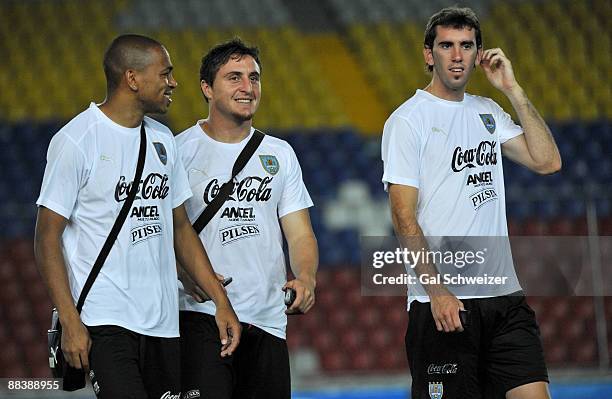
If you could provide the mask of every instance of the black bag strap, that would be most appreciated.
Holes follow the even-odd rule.
[[[124,223],[128,213],[133,203],[139,188],[144,167],[146,152],[146,144],[145,123],[143,119],[140,131],[140,144],[138,160],[134,179],[127,197],[103,246],[91,270],[79,297],[76,308],[80,314],[86,298],[105,261],[111,250]]]
[[[233,166],[231,179],[222,185],[217,195],[205,208],[193,224],[193,227],[198,235],[199,234],[230,196],[233,190],[234,186],[233,180],[243,169],[259,146],[265,135],[265,134],[256,129],[253,134],[237,158]]]

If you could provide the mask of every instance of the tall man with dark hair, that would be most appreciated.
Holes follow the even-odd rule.
[[[106,51],[103,64],[107,82],[107,97],[100,106],[93,103],[58,132],[50,143],[40,197],[35,242],[36,261],[58,311],[63,330],[61,347],[68,363],[74,367],[87,369],[98,398],[178,398],[180,394],[180,359],[177,278],[175,255],[194,280],[205,289],[215,303],[220,344],[216,351],[217,356],[231,355],[239,343],[240,325],[226,295],[215,277],[206,254],[187,217],[183,204],[192,194],[171,132],[163,125],[144,115],[151,113],[165,113],[171,102],[171,94],[177,83],[172,74],[173,67],[167,50],[154,39],[137,35],[123,35],[116,38]],[[139,185],[136,199],[120,232],[86,299],[81,314],[76,311],[75,303],[133,183]],[[146,156],[141,182],[132,182],[139,152],[141,125],[146,134]]]
[[[243,326],[242,344],[233,356],[222,359],[215,355],[214,349],[219,345],[217,328],[211,316],[216,306],[209,302],[200,303],[201,295],[197,295],[198,290],[188,278],[182,278],[185,289],[180,295],[183,390],[188,397],[199,394],[204,398],[245,398],[290,399],[290,378],[288,352],[285,337],[287,314],[306,313],[314,305],[315,276],[318,263],[318,252],[308,213],[312,202],[302,180],[301,170],[294,150],[284,141],[267,134],[236,180],[231,195],[200,235],[217,272],[234,280],[227,287],[228,296]],[[261,67],[257,48],[247,47],[239,38],[213,47],[203,58],[200,73],[201,88],[209,109],[209,116],[177,136],[177,141],[194,195],[186,204],[188,215],[193,222],[219,192],[219,187],[230,179],[234,162],[254,133],[252,122],[261,97]],[[283,250],[283,233],[288,245],[290,264],[296,278],[288,282]],[[289,308],[285,307],[283,290],[294,289],[297,297]]]
[[[402,245],[411,248],[429,248],[425,236],[501,237],[507,242],[502,154],[540,174],[554,173],[561,168],[560,155],[550,131],[515,79],[511,63],[500,48],[483,50],[479,21],[471,9],[451,7],[443,9],[431,17],[426,29],[423,54],[432,78],[430,84],[395,110],[385,124],[382,145],[384,168],[383,182],[389,194],[394,227]],[[506,284],[487,288],[475,295],[457,286],[448,287],[440,283],[409,286],[409,324],[406,336],[406,347],[413,379],[412,398],[548,398],[547,375],[537,323],[522,294],[509,253],[496,264],[486,264],[509,278]],[[465,94],[466,85],[476,65],[480,65],[492,85],[508,97],[521,122],[520,127],[491,99]],[[415,268],[417,276],[440,276],[434,263],[420,262]],[[469,310],[470,326],[462,326],[459,310]],[[487,179],[474,179],[473,174],[486,173]]]

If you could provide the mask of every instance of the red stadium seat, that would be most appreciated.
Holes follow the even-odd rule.
[[[549,365],[556,366],[567,365],[568,357],[568,351],[565,343],[556,342],[549,345],[545,345],[544,350],[546,360]]]
[[[534,236],[547,235],[549,231],[548,224],[541,220],[532,218],[526,221],[523,226],[523,234],[527,236]]]
[[[24,239],[16,239],[8,241],[5,248],[8,252],[10,259],[12,259],[14,263],[19,265],[34,259],[33,246],[32,241]]]
[[[393,307],[385,310],[384,319],[384,325],[388,328],[392,330],[397,330],[404,331],[407,326],[407,313],[405,308],[399,307]]]
[[[0,377],[8,378],[9,377],[13,379],[21,377],[24,378],[30,377],[30,375],[27,371],[21,358],[18,358],[14,360],[8,360],[4,366],[0,370]]]
[[[37,342],[33,342],[24,347],[26,348],[24,353],[25,361],[26,368],[29,369],[32,377],[37,377],[37,374],[41,373],[41,372],[47,375],[51,373],[48,369],[48,360],[47,348],[45,342],[40,340]],[[46,371],[41,371],[43,365]]]
[[[547,299],[547,307],[544,311],[549,314],[551,318],[557,321],[565,319],[570,313],[570,305],[568,299],[563,297],[553,297]]]
[[[389,309],[393,306],[395,302],[395,298],[391,296],[372,296],[367,298],[367,301],[377,307],[383,309]]]
[[[349,307],[352,311],[360,312],[365,305],[369,297],[363,297],[361,294],[360,287],[352,287],[345,292],[343,298],[345,305]]]
[[[365,347],[370,345],[366,345],[366,333],[358,328],[351,328],[340,332],[339,344],[341,348],[350,352],[358,352],[364,350]]]
[[[588,224],[586,218],[579,218],[574,221],[574,228],[573,235],[581,236],[585,236],[588,235]]]
[[[21,348],[19,347],[14,343],[4,346],[0,352],[0,365],[3,365],[0,368],[0,377],[26,377],[27,373],[25,369],[21,352]]]
[[[559,337],[563,343],[567,343],[581,340],[578,338],[586,338],[585,333],[588,329],[588,323],[582,318],[574,319],[567,317],[562,321],[561,326],[559,330]]]
[[[364,371],[369,370],[375,367],[376,361],[376,355],[369,347],[365,347],[358,351],[351,352],[350,362],[350,366],[353,370],[357,370]]]
[[[354,322],[355,317],[354,313],[344,308],[340,308],[335,311],[329,312],[327,316],[328,318],[328,328],[333,331],[341,330],[348,326],[352,326]]]
[[[24,322],[28,322],[31,318],[32,312],[28,303],[22,300],[16,300],[15,302],[6,307],[5,306],[7,319],[11,323],[11,326],[15,326],[20,324]]]
[[[522,235],[522,227],[520,223],[514,220],[508,220],[508,234],[511,236],[517,236]]]
[[[44,302],[33,303],[33,313],[35,321],[38,325],[43,327],[43,330],[50,327],[51,321],[51,314],[52,306],[50,301]]]
[[[360,285],[360,270],[357,268],[344,268],[334,272],[332,279],[334,289],[344,291],[348,289],[358,288]]]
[[[17,281],[12,281],[4,284],[4,285],[0,291],[0,302],[6,310],[14,305],[14,304],[22,302],[25,298],[21,284]]]
[[[606,319],[608,320],[612,320],[612,296],[608,296],[604,298],[605,300],[604,305],[605,303],[605,309]],[[612,331],[612,329],[607,329],[610,331]]]
[[[315,306],[318,308],[323,308],[324,312],[327,309],[332,309],[341,305],[341,301],[340,296],[338,291],[334,289],[326,289],[324,290],[319,290],[316,295],[316,302]]]
[[[327,352],[332,351],[337,347],[337,333],[328,331],[322,331],[315,333],[312,338],[312,342],[315,348],[320,355]]]
[[[337,372],[342,370],[346,370],[349,365],[348,359],[346,354],[340,351],[332,351],[328,352],[321,352],[321,364],[323,369],[329,372]]]
[[[367,305],[358,312],[357,319],[359,327],[365,329],[371,328],[380,324],[381,318],[381,313],[385,310],[371,305]]]
[[[319,269],[317,272],[316,281],[316,292],[317,296],[321,291],[328,289],[330,286],[331,271],[323,269],[323,270]]]
[[[572,314],[579,315],[584,319],[589,320],[593,320],[595,308],[594,307],[594,302],[592,297],[576,297],[571,299],[573,303],[572,306],[573,309]]]
[[[40,342],[43,335],[43,331],[38,329],[31,321],[26,320],[16,325],[12,325],[13,335],[18,342],[25,347],[28,347],[32,344],[38,341]]]
[[[561,218],[555,220],[550,223],[550,228],[549,230],[551,235],[555,236],[574,235],[574,225],[573,221],[567,218]]]
[[[539,325],[540,329],[541,336],[543,341],[547,343],[550,342],[554,342],[555,335],[557,331],[556,326],[553,320],[547,319],[541,321]]]
[[[594,365],[597,361],[597,354],[596,345],[594,341],[590,339],[579,339],[574,342],[571,348],[572,348],[571,355],[571,361],[582,366],[589,365]]]
[[[40,278],[27,281],[23,281],[22,284],[25,295],[30,302],[31,303],[50,303],[50,300],[47,289]]]
[[[5,259],[0,261],[0,283],[4,285],[6,282],[10,282],[15,280],[17,274],[13,262],[9,259]]]
[[[599,234],[601,235],[612,236],[612,216],[607,216],[609,217],[601,218],[599,221]]]
[[[287,344],[290,351],[297,348],[301,348],[309,346],[307,340],[308,335],[298,331],[290,331],[292,332],[287,331]]]
[[[32,364],[30,369],[31,371],[31,376],[34,378],[49,378],[51,377],[51,373],[48,364],[45,362],[39,362],[35,364]],[[45,354],[46,355],[46,351]],[[46,356],[45,357],[46,360]]]
[[[38,282],[38,281],[42,282],[42,280],[37,267],[33,258],[32,259],[26,260],[19,264],[18,269],[18,276],[23,282],[28,283],[34,281]]]
[[[408,369],[407,359],[404,347],[403,346],[399,347],[394,345],[392,346],[388,346],[383,349],[378,351],[378,360],[377,364],[379,369],[386,370],[394,370],[403,371]]]
[[[368,332],[368,338],[367,338],[369,345],[378,350],[385,348],[391,343],[393,337],[389,330],[385,326],[381,326],[378,328],[373,329]]]
[[[536,317],[540,318],[539,317],[542,312],[543,307],[544,305],[542,299],[542,297],[536,296],[531,296],[526,298],[529,305],[536,314]]]

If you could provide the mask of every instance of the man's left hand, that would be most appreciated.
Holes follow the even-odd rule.
[[[480,64],[487,78],[492,85],[499,90],[506,93],[516,88],[518,84],[515,78],[511,62],[500,48],[496,48],[492,49],[488,49],[483,52],[482,58]]]
[[[290,288],[294,289],[296,293],[296,297],[294,303],[284,312],[287,314],[305,314],[312,308],[315,302],[315,281],[310,282],[297,278],[286,283],[283,287],[283,292]]]

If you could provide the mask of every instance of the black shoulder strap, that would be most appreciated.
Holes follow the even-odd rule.
[[[193,227],[198,235],[226,201],[233,191],[234,185],[233,180],[238,175],[248,162],[259,146],[265,135],[265,134],[256,129],[246,145],[237,158],[233,166],[231,179],[222,185],[217,195],[206,207],[194,223],[193,222]]]
[[[82,290],[77,303],[76,309],[80,314],[86,298],[106,259],[111,250],[124,223],[128,213],[133,203],[139,188],[144,167],[146,151],[146,144],[145,123],[143,119],[140,131],[140,142],[139,155],[134,179],[127,197],[111,230],[95,262]]]

